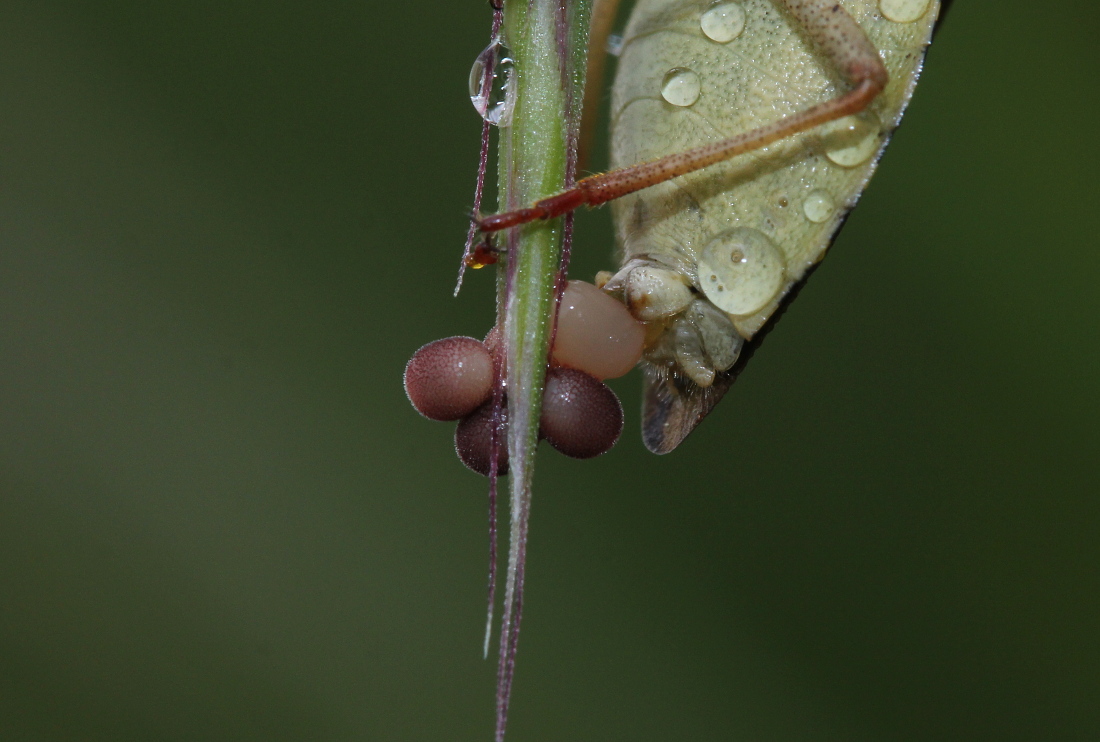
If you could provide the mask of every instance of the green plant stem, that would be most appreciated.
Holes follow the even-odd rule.
[[[502,211],[516,209],[558,192],[572,182],[579,130],[588,36],[589,0],[505,0],[504,42],[515,65],[510,84],[515,101],[511,125],[500,132],[499,185]],[[498,293],[504,308],[509,428],[510,503],[509,560],[505,587],[498,693],[498,740],[503,738],[522,600],[524,558],[544,381],[552,332],[556,279],[562,255],[563,219],[555,219],[510,230],[506,237],[506,253]]]

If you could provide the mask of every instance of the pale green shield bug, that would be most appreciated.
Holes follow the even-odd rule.
[[[938,0],[637,0],[624,33],[611,107],[612,171],[579,181],[575,188],[524,209],[483,219],[482,230],[491,231],[610,201],[621,255],[621,270],[604,278],[606,290],[622,298],[634,315],[652,328],[641,365],[645,375],[643,438],[650,451],[664,454],[677,446],[726,393],[770,321],[823,256],[866,185],[913,92],[941,8]],[[600,20],[612,17],[617,0],[598,0],[594,15],[594,44],[601,44]]]
[[[842,4],[878,54],[888,74],[887,84],[865,109],[751,152],[624,197],[611,205],[625,265],[614,278],[636,316],[668,325],[646,352],[643,436],[648,448],[659,453],[673,449],[715,405],[736,377],[739,352],[768,322],[789,292],[821,258],[862,192],[913,91],[939,9],[938,3],[925,0],[848,0]],[[626,166],[747,132],[842,94],[847,87],[845,77],[776,3],[765,0],[731,2],[641,0],[626,29],[612,103],[612,166]]]

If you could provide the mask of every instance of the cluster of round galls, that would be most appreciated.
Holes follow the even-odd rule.
[[[570,280],[561,300],[551,364],[546,377],[539,435],[561,453],[576,458],[590,458],[608,451],[618,439],[623,425],[623,412],[618,398],[602,380],[625,375],[639,360],[645,333],[644,326],[631,317],[625,306],[590,284]],[[455,434],[456,453],[469,469],[484,475],[489,475],[494,423],[493,385],[504,364],[499,335],[494,327],[484,342],[468,337],[450,337],[427,344],[415,353],[405,369],[404,388],[414,408],[428,419],[458,422]],[[505,393],[497,422],[498,474],[508,473],[506,432],[508,412]]]

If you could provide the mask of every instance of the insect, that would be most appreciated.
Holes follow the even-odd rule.
[[[612,171],[580,180],[575,187],[524,209],[484,218],[480,227],[487,233],[610,201],[621,258],[620,270],[601,279],[604,290],[624,301],[631,313],[649,327],[644,355],[643,441],[653,453],[667,453],[679,445],[727,392],[772,321],[820,261],[864,189],[913,92],[942,5],[937,0],[637,0],[625,30],[611,105]],[[613,15],[617,0],[596,0],[595,24]]]

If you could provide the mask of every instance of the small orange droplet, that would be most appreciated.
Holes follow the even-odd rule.
[[[497,251],[484,241],[475,246],[472,252],[466,255],[463,261],[466,267],[477,270],[489,265],[496,264],[499,259]]]

